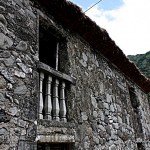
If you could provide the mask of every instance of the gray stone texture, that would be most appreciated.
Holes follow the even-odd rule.
[[[42,7],[35,9],[33,5],[33,0],[0,0],[0,150],[37,150],[37,142],[51,142],[57,139],[55,142],[60,142],[73,143],[75,150],[129,150],[137,150],[137,141],[143,142],[145,150],[150,150],[150,127],[149,106],[146,94],[135,84],[126,77],[96,50],[93,50],[88,43],[82,39],[77,35],[70,32],[63,27],[60,22],[55,20],[51,15],[47,16]],[[60,50],[62,60],[60,68],[62,69],[64,73],[76,79],[76,83],[71,85],[66,93],[67,97],[66,103],[67,105],[67,115],[68,122],[66,123],[54,121],[50,121],[45,119],[41,120],[38,117],[39,95],[39,73],[37,67],[37,63],[39,62],[38,43],[39,32],[38,25],[39,18],[38,15],[48,18],[49,28],[54,29],[67,38],[67,42],[64,48]],[[128,87],[134,87],[139,105],[138,109],[142,127],[142,133],[137,134],[134,126],[135,118],[135,113],[131,104]]]
[[[35,72],[33,76],[32,72],[35,68],[36,64],[31,53],[29,47],[35,48],[37,43],[34,42],[37,40],[36,27],[36,15],[31,11],[33,11],[31,7],[27,1],[21,0],[17,0],[7,1],[9,0],[2,1],[0,0],[0,149],[2,150],[11,149],[15,150],[19,149],[32,150],[36,149],[35,137],[36,129],[33,125],[34,121],[38,119],[36,114],[37,110],[37,90],[38,82],[37,84],[38,74]]]

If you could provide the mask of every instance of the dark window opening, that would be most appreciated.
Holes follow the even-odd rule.
[[[52,33],[47,30],[46,30],[40,26],[39,29],[39,60],[44,63],[48,65],[53,68],[57,69],[58,67],[58,50],[59,40],[52,34],[54,33]]]
[[[67,37],[65,31],[64,33],[57,27],[56,27],[50,22],[41,17],[39,20],[39,58],[40,62],[41,62],[59,71],[64,73],[69,74],[70,69],[70,65],[68,53],[67,48]]]
[[[137,143],[137,146],[138,150],[145,150],[145,149],[142,143]]]
[[[138,101],[137,100],[137,99],[134,88],[129,88],[129,92],[130,96],[131,104],[134,109],[137,109],[139,105]]]
[[[45,19],[42,17],[40,17],[39,20],[39,60],[40,62],[46,64],[42,66],[44,66],[48,65],[49,67],[53,67],[49,69],[51,70],[55,69],[56,70],[53,74],[53,72],[50,73],[47,69],[41,70],[40,69],[38,70],[44,73],[44,78],[42,82],[42,85],[40,85],[42,88],[42,93],[41,91],[43,106],[42,112],[40,112],[40,115],[42,115],[42,118],[47,119],[46,112],[47,104],[45,99],[47,94],[47,88],[46,88],[48,81],[48,77],[50,76],[52,77],[51,88],[50,94],[52,102],[52,108],[53,106],[53,99],[54,99],[53,95],[54,91],[53,93],[55,83],[54,82],[57,78],[59,81],[58,90],[57,88],[59,103],[60,101],[60,91],[62,90],[61,86],[62,82],[64,82],[66,83],[65,92],[64,90],[65,94],[66,110],[68,107],[68,100],[70,97],[68,96],[70,91],[70,82],[66,82],[67,81],[63,79],[63,80],[59,77],[59,73],[57,77],[57,75],[56,71],[58,70],[59,71],[58,73],[62,72],[68,75],[70,75],[70,63],[67,48],[68,50],[67,43],[67,37],[66,32],[63,32],[60,27],[56,25],[56,26],[50,21]],[[51,115],[53,119],[53,111],[51,111]],[[67,110],[67,114],[69,114],[68,112]]]
[[[138,106],[139,108],[139,103],[137,97],[135,93],[135,89],[131,87],[130,89],[129,87],[129,92],[131,104],[134,111],[132,115],[133,126],[135,130],[136,134],[137,137],[141,136],[141,133],[143,133],[142,125],[139,111]]]
[[[73,150],[73,144],[63,143],[58,143],[50,144],[46,143],[48,144],[43,143],[39,143],[37,146],[37,150]]]

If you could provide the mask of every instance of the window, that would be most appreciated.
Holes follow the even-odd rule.
[[[69,73],[69,65],[67,49],[67,43],[66,36],[59,32],[57,28],[51,25],[47,22],[43,20],[41,22],[40,20],[39,31],[39,58],[40,62],[41,62],[51,67],[64,73]]]
[[[129,87],[129,92],[131,104],[134,112],[132,116],[133,125],[136,133],[137,135],[137,137],[139,137],[141,132],[142,133],[143,133],[141,120],[138,107],[139,107],[139,103],[137,97],[135,93],[135,90],[132,86],[130,89]]]
[[[130,96],[131,104],[134,110],[135,111],[136,111],[139,105],[137,99],[135,92],[135,89],[131,87],[130,89],[129,87],[129,92]]]
[[[69,90],[70,86],[70,82],[71,83],[75,82],[73,78],[67,75],[69,73],[70,67],[68,59],[67,46],[66,37],[62,34],[58,28],[59,27],[56,27],[50,22],[41,18],[40,17],[39,34],[39,62],[37,66],[39,73],[39,111],[39,119],[43,119],[67,122],[67,94]]]
[[[39,33],[40,33],[39,36],[39,57],[40,61],[44,63],[57,70],[58,70],[58,55],[59,43],[60,43],[58,39],[54,36],[55,35],[51,33],[53,32],[48,32],[50,31],[44,29],[44,28],[40,26]]]

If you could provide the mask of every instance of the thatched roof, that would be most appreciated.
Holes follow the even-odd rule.
[[[134,64],[130,61],[129,60],[122,51],[109,36],[107,32],[103,29],[99,27],[99,26],[83,13],[81,9],[77,6],[70,2],[65,0],[38,0],[39,3],[44,6],[51,15],[55,17],[55,19],[59,20],[63,26],[67,28],[73,32],[75,32],[78,34],[88,42],[91,46],[102,54],[114,64],[127,76],[133,81],[140,87],[142,88],[145,93],[146,93],[150,92],[150,80],[144,76]]]

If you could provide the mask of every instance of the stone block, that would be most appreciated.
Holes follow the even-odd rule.
[[[23,84],[25,83],[20,83],[14,90],[14,94],[22,95],[26,94],[28,90],[27,91],[27,87]]]
[[[6,80],[2,77],[4,76],[0,76],[0,89],[2,89],[6,88]]]
[[[117,148],[114,144],[110,146],[109,149],[110,150],[117,150]]]
[[[85,112],[81,112],[81,117],[83,121],[86,121],[88,118],[87,113]]]
[[[0,128],[0,145],[3,143],[7,143],[8,139],[9,132],[8,131],[6,128]]]
[[[18,111],[17,107],[13,107],[9,109],[9,114],[13,116],[15,116],[16,115]]]
[[[97,108],[97,101],[95,97],[91,96],[91,101],[94,108]]]
[[[107,133],[110,135],[111,135],[111,129],[109,125],[108,124],[105,128]]]
[[[0,22],[1,22],[6,26],[7,25],[7,21],[4,16],[5,15],[0,14]]]
[[[82,53],[83,60],[86,61],[88,60],[87,55],[84,53]]]
[[[104,108],[109,109],[109,107],[108,103],[103,102],[105,103],[103,103]]]
[[[2,33],[0,33],[0,48],[3,49],[9,49],[13,44],[12,38],[11,40],[8,36],[7,36]]]
[[[23,41],[20,41],[16,48],[18,50],[22,51],[26,51],[27,49],[27,43]]]

